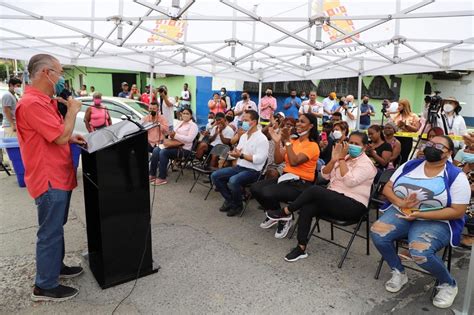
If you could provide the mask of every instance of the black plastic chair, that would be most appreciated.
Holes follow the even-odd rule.
[[[264,165],[262,169],[259,173],[259,175],[256,181],[242,187],[243,191],[244,191],[243,198],[244,205],[240,214],[240,217],[242,217],[248,206],[252,197],[251,191],[249,189],[252,184],[261,180],[264,174],[264,170],[266,170],[268,160],[267,160]]]
[[[213,188],[214,187],[210,177],[211,175],[217,168],[210,167],[208,165],[212,155],[216,155],[220,157],[224,157],[225,158],[230,150],[230,146],[223,144],[218,144],[212,148],[206,159],[197,165],[192,166],[194,181],[193,185],[189,191],[190,194],[197,183],[208,188],[209,189],[204,199],[206,201],[208,197]],[[209,179],[209,185],[204,184],[206,183],[199,182],[201,175],[207,175]],[[196,175],[197,172],[197,177]]]
[[[192,145],[190,154],[186,156],[184,156],[182,147],[180,148],[178,152],[178,157],[173,161],[178,164],[179,172],[179,173],[175,181],[176,182],[178,182],[179,178],[183,175],[184,175],[184,169],[190,164],[192,165],[196,155],[196,151],[198,143],[199,137],[199,132],[198,134],[194,140]],[[170,165],[172,167],[171,162]]]
[[[376,217],[378,220],[379,216],[379,208],[384,204],[386,200],[384,198],[383,200],[382,191],[385,185],[390,179],[394,173],[396,169],[390,169],[386,170],[381,174],[377,183],[377,187],[373,187],[373,193],[370,200],[370,206],[374,207],[376,210]]]

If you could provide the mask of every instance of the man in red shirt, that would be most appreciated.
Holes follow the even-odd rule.
[[[66,103],[67,112],[64,118],[59,114],[57,103],[53,96],[61,93],[64,88],[63,70],[58,60],[48,54],[40,54],[32,57],[28,65],[31,81],[16,109],[18,139],[25,168],[25,180],[29,194],[34,198],[37,207],[39,227],[37,234],[36,255],[36,276],[32,299],[36,301],[61,301],[69,299],[78,294],[78,289],[58,284],[59,278],[70,278],[83,273],[82,267],[67,267],[63,262],[65,250],[64,245],[64,233],[63,226],[67,221],[71,192],[77,186],[76,177],[70,150],[70,143],[86,144],[82,136],[72,135],[77,114],[82,106],[80,102],[69,97]]]

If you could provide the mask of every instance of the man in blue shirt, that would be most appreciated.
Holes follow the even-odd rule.
[[[366,95],[364,95],[363,98],[362,103],[360,106],[360,124],[359,129],[364,130],[368,129],[371,124],[371,120],[370,116],[375,116],[375,111],[374,106],[368,103],[370,98]]]
[[[290,92],[290,97],[285,98],[284,107],[284,113],[286,117],[292,117],[296,119],[298,118],[298,112],[301,105],[301,99],[295,95],[297,94],[295,89],[291,89]]]
[[[128,98],[130,94],[129,87],[127,82],[122,82],[121,86],[122,88],[122,93],[121,91],[118,95],[118,97],[124,98]]]

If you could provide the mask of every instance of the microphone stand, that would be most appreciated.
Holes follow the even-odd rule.
[[[117,110],[113,109],[109,109],[104,107],[104,109],[106,109],[108,111],[119,113],[125,116],[127,120],[134,124],[141,130],[145,130],[144,126],[141,124],[131,119],[130,112],[128,114],[124,112]],[[90,107],[95,107],[95,105],[93,105],[85,104],[81,102],[83,106]]]

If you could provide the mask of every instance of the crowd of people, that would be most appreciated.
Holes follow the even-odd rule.
[[[211,183],[224,200],[219,210],[230,217],[242,213],[245,201],[251,194],[264,212],[260,227],[266,229],[276,226],[275,238],[284,238],[295,221],[295,213],[299,213],[296,247],[283,258],[291,263],[306,257],[312,218],[323,216],[339,220],[354,220],[367,213],[373,186],[383,172],[392,169],[393,173],[381,192],[386,200],[382,215],[370,228],[372,241],[392,271],[392,276],[385,284],[385,290],[396,293],[409,282],[394,240],[408,239],[408,258],[435,277],[440,282],[432,304],[440,308],[450,308],[457,294],[457,283],[436,252],[449,245],[473,247],[474,221],[467,215],[471,213],[471,193],[474,189],[474,134],[467,133],[459,102],[454,98],[443,99],[436,121],[429,121],[428,129],[426,118],[412,112],[410,102],[403,98],[387,115],[387,123],[381,125],[370,122],[375,110],[365,95],[362,104],[357,105],[352,95],[339,96],[333,91],[320,104],[315,91],[310,91],[307,99],[296,99],[296,91],[291,91],[282,112],[276,112],[276,102],[271,88],[267,88],[258,106],[250,100],[248,92],[244,91],[239,102],[233,106],[225,88],[209,102],[208,124],[200,130],[194,119],[191,108],[185,104],[178,115],[179,122],[173,129],[172,116],[175,98],[168,96],[166,86],[159,86],[154,93],[148,90],[149,114],[143,120],[160,124],[148,130],[150,159],[149,180],[155,186],[167,184],[168,166],[173,160],[190,157],[200,163],[207,161],[212,169]],[[37,272],[32,297],[36,300],[61,300],[75,296],[78,290],[57,283],[60,276],[76,276],[82,273],[82,268],[65,266],[63,226],[66,222],[71,192],[76,185],[75,174],[71,161],[69,143],[86,144],[83,137],[72,134],[76,116],[82,104],[70,96],[62,100],[68,110],[64,117],[60,115],[54,95],[61,95],[65,85],[61,64],[52,56],[41,54],[31,58],[28,69],[32,79],[18,105],[8,94],[2,101],[8,132],[18,136],[26,171],[25,178],[30,195],[35,199],[40,223],[37,247]],[[93,104],[86,113],[88,130],[93,131],[111,124],[110,117],[101,103],[102,94],[93,92]],[[144,97],[133,84],[129,93],[127,84],[122,84],[121,96],[143,101]],[[428,135],[414,148],[412,136],[397,136],[397,132],[424,133]],[[228,155],[206,157],[216,145],[229,145]],[[15,96],[21,83],[10,79],[10,93]],[[180,101],[189,102],[191,97],[186,85]]]

